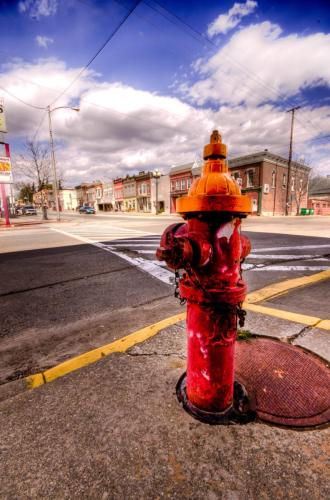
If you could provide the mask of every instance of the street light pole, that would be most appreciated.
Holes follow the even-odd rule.
[[[57,215],[57,220],[60,221],[60,212],[58,194],[58,187],[57,180],[56,165],[54,148],[53,137],[52,128],[51,115],[51,111],[50,106],[47,106],[48,115],[49,129],[50,140],[51,156],[52,162],[53,184],[53,191],[55,199],[55,203]]]
[[[60,221],[60,210],[58,192],[58,185],[56,169],[56,164],[54,147],[53,136],[52,128],[51,113],[59,109],[70,109],[74,111],[79,112],[79,108],[75,108],[68,106],[62,106],[51,109],[50,106],[47,106],[48,117],[49,127],[50,145],[51,151],[52,166],[53,180],[53,190],[55,199],[55,203],[57,215],[57,220]]]
[[[161,175],[161,173],[159,169],[158,168],[154,170],[153,175],[156,181],[156,216],[158,213],[158,182]]]

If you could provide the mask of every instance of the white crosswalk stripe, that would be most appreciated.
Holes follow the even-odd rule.
[[[173,283],[173,272],[166,267],[165,262],[160,262],[155,259],[155,254],[160,241],[160,236],[153,233],[127,228],[118,228],[118,226],[100,226],[83,224],[83,227],[72,227],[64,233],[108,251],[128,261],[133,265],[138,267],[166,283]],[[268,247],[254,249],[243,264],[243,269],[252,272],[294,272],[311,271],[316,272],[330,269],[330,244],[306,245]],[[299,260],[299,264],[292,262]],[[320,262],[325,263],[320,266]]]

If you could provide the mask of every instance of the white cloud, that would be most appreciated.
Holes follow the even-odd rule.
[[[19,12],[23,13],[27,13],[33,18],[38,19],[43,16],[47,17],[56,14],[58,5],[58,0],[23,0],[18,3]]]
[[[119,82],[111,83],[90,71],[70,89],[70,95],[63,95],[55,106],[80,106],[80,113],[69,110],[58,110],[52,114],[57,163],[64,175],[66,184],[71,185],[95,179],[108,179],[120,175],[158,167],[166,173],[171,165],[193,161],[196,154],[200,155],[212,129],[218,127],[229,147],[230,156],[246,154],[267,148],[271,151],[287,156],[290,126],[290,115],[274,104],[228,103],[220,105],[218,110],[196,108],[177,98],[140,90]],[[20,62],[5,66],[0,76],[0,85],[25,101],[38,106],[47,106],[73,79],[81,68],[69,68],[61,61],[53,59],[43,59],[32,64]],[[297,112],[294,147],[295,154],[304,155],[316,165],[319,172],[327,173],[329,152],[325,145],[317,144],[311,149],[307,141],[319,134],[308,125],[307,130],[303,127],[312,121],[317,129],[326,133],[330,128],[330,104],[317,108],[303,108]],[[33,135],[45,113],[26,106],[5,94],[5,108],[10,140]],[[40,128],[39,139],[45,141],[50,138],[46,118]],[[13,150],[13,155],[20,153],[17,144]]]
[[[36,41],[39,46],[47,49],[48,48],[48,44],[52,43],[55,41],[51,38],[46,36],[37,35],[35,39]]]
[[[217,17],[208,27],[208,35],[212,37],[218,34],[225,34],[229,31],[237,26],[240,22],[243,17],[247,16],[252,13],[258,4],[256,1],[250,0],[246,0],[246,3],[235,3],[229,10],[226,14],[222,14]]]
[[[303,36],[299,36],[295,34],[284,36],[279,26],[266,21],[260,24],[250,26],[234,34],[227,44],[223,47],[211,58],[203,61],[199,60],[196,69],[200,79],[193,85],[188,82],[182,86],[182,91],[198,104],[202,104],[211,100],[217,103],[224,103],[236,105],[242,103],[257,105],[269,101],[276,101],[296,95],[303,89],[323,84],[330,85],[330,75],[329,54],[330,34],[319,33]]]

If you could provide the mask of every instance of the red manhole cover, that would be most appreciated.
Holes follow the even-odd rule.
[[[329,370],[322,361],[298,348],[282,342],[261,338],[237,342],[236,357],[236,373],[238,378],[245,386],[249,394],[255,401],[257,414],[262,420],[289,426],[301,427],[314,426],[330,422],[330,374]]]

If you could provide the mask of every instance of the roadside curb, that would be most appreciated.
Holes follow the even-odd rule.
[[[42,221],[42,220],[37,221],[19,222],[17,223],[13,222],[8,226],[4,226],[4,225],[0,223],[0,230],[6,231],[4,230],[19,229],[29,228],[32,226],[37,226],[53,224],[58,224],[69,222],[71,221],[67,219],[62,219],[59,221],[49,219],[49,220]]]
[[[53,381],[65,375],[96,362],[103,358],[115,353],[123,353],[132,347],[147,340],[166,328],[179,322],[185,319],[186,313],[184,312],[170,317],[136,331],[118,340],[79,355],[42,372],[30,375],[30,376],[0,385],[0,402],[13,397],[28,390],[34,389],[40,386]]]
[[[114,353],[123,353],[134,346],[148,340],[164,329],[186,319],[186,311],[164,319],[156,323],[147,326],[115,341],[72,358],[44,371],[10,382],[0,385],[0,402],[13,397],[25,391],[33,389],[53,381],[97,361]],[[259,305],[263,301],[287,293],[291,290],[330,278],[330,270],[308,276],[282,281],[252,292],[248,295],[242,306],[249,311],[268,316],[273,316],[286,321],[326,330],[330,330],[330,320],[295,313],[279,309],[275,309]],[[305,350],[311,352],[319,358],[323,357],[311,350],[300,346]],[[286,341],[270,335],[269,337],[281,341]],[[253,335],[259,336],[255,331]]]

